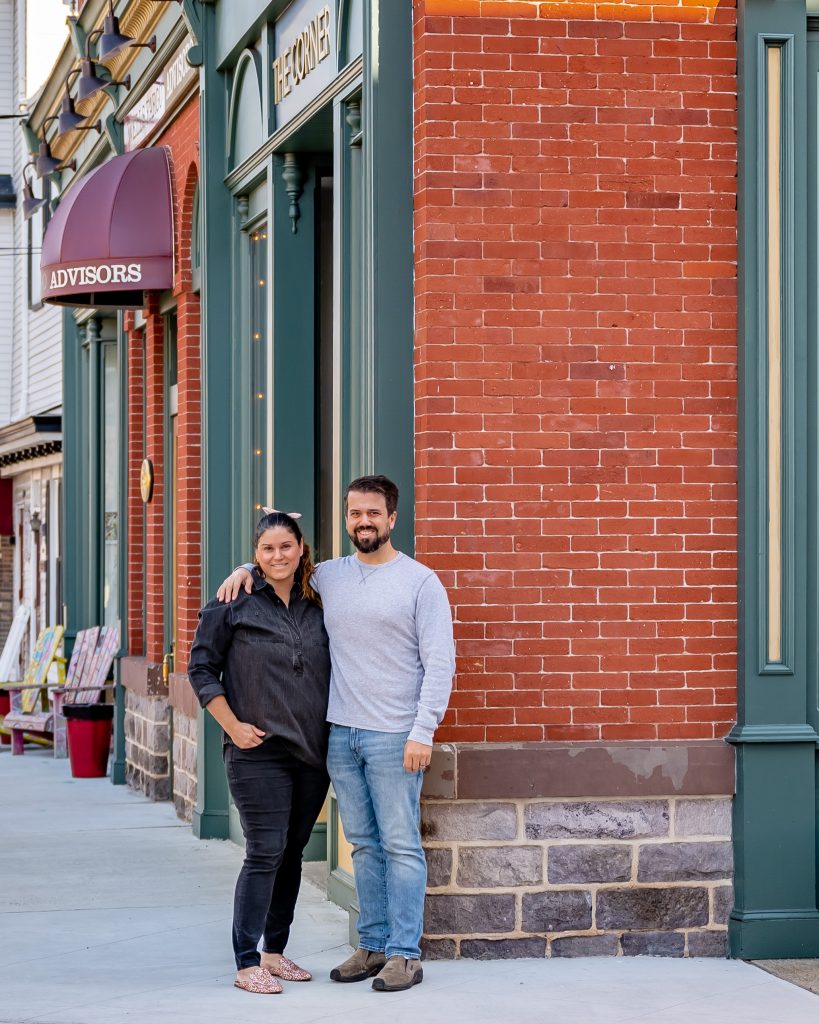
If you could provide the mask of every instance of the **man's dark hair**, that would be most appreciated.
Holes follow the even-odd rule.
[[[396,511],[399,497],[399,491],[397,485],[383,475],[370,475],[360,477],[350,482],[347,486],[344,493],[344,506],[346,511],[348,494],[353,491],[363,493],[376,493],[384,496],[388,515],[390,515]]]

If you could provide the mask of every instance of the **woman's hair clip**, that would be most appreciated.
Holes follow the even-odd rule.
[[[298,512],[289,512],[283,513],[276,509],[271,507],[262,506],[262,510],[266,515],[275,514],[284,514],[294,520],[298,520],[302,518],[302,514]]]

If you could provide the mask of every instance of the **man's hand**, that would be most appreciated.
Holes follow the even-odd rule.
[[[246,592],[250,593],[252,589],[252,576],[250,572],[243,567],[239,567],[227,578],[223,582],[217,592],[217,599],[221,602],[230,602],[237,597],[243,584]]]
[[[237,721],[230,733],[230,737],[236,746],[242,749],[249,749],[257,746],[261,744],[265,735],[264,731],[251,724]]]
[[[429,766],[433,749],[431,745],[427,745],[416,741],[408,740],[405,745],[403,767],[408,772],[416,772],[424,769]]]

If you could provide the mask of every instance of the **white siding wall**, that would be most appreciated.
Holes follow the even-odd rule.
[[[15,216],[13,210],[0,211],[0,424],[8,422],[11,414],[11,381],[12,321],[10,305],[14,287],[13,267],[14,226]],[[14,64],[14,0],[0,0],[0,113],[11,113],[16,111],[16,94]],[[13,120],[0,121],[0,174],[14,174],[13,137],[18,130]]]
[[[7,142],[11,146],[15,184],[18,194],[18,208],[14,220],[12,244],[16,254],[13,259],[0,259],[0,425],[58,408],[62,405],[62,316],[59,308],[46,305],[31,309],[29,305],[29,262],[27,256],[29,241],[29,223],[22,218],[22,170],[30,158],[24,137],[16,122],[0,122],[11,125]],[[23,99],[21,90],[25,77],[25,55],[19,51],[25,37],[19,30],[20,23],[25,24],[25,0],[0,0],[0,54],[11,48],[13,59],[5,64],[0,55],[0,90],[7,89],[8,97],[2,108],[12,112]],[[32,273],[39,276],[40,218],[36,216],[31,222],[34,227]],[[33,179],[35,195],[41,196],[43,184],[35,175]],[[7,396],[4,403],[2,380],[6,382]],[[10,265],[4,277],[3,264]]]

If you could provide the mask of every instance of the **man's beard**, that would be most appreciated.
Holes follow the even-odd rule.
[[[363,553],[372,553],[378,550],[382,546],[389,541],[391,534],[391,530],[388,525],[383,533],[379,533],[377,528],[371,528],[373,532],[365,538],[358,537],[358,529],[348,533],[353,544],[357,550]]]

